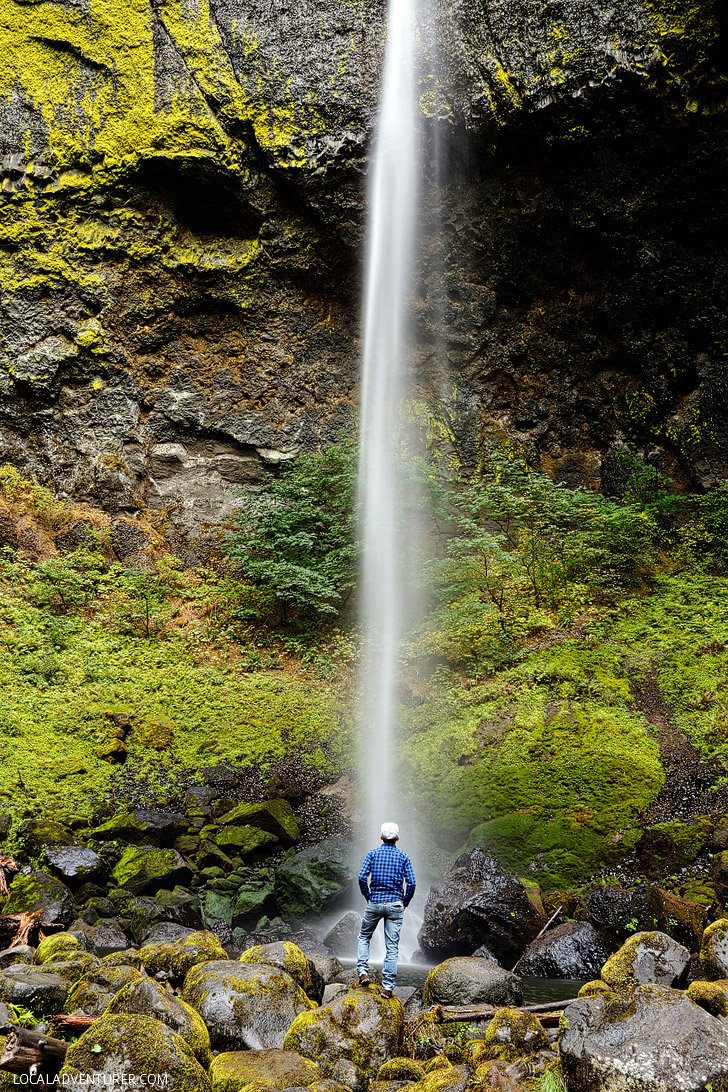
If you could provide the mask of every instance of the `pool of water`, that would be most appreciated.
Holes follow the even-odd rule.
[[[579,990],[586,980],[558,979],[551,979],[531,977],[523,977],[524,1004],[534,1004],[575,999]],[[411,986],[422,990],[431,966],[423,964],[399,963],[397,977],[397,986]],[[353,966],[353,961],[342,961],[347,966]],[[371,966],[378,966],[377,962],[373,960]]]

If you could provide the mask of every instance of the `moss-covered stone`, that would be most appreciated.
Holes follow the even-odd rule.
[[[453,1068],[451,1062],[443,1055],[439,1055],[426,1062],[424,1066],[425,1074],[429,1074],[443,1070],[450,1070]]]
[[[178,882],[184,883],[190,874],[189,869],[184,860],[176,850],[159,848],[150,846],[130,846],[124,852],[112,872],[112,877],[118,887],[126,889],[135,894],[140,894],[148,891],[153,893],[162,887],[171,887]]]
[[[72,958],[83,949],[77,936],[64,932],[60,932],[46,937],[39,944],[34,956],[34,962],[40,964],[57,961],[63,954],[63,958]]]
[[[275,890],[272,878],[255,882],[247,882],[240,885],[234,896],[232,907],[233,921],[242,927],[255,925],[262,916],[269,915],[275,904]]]
[[[27,874],[16,875],[10,886],[8,895],[3,908],[3,913],[7,915],[40,911],[45,921],[67,925],[72,921],[74,913],[73,901],[69,889],[56,878],[39,871],[32,871]]]
[[[700,961],[707,978],[714,980],[721,980],[728,977],[728,919],[724,918],[711,923],[704,931],[700,950]]]
[[[246,964],[230,960],[215,960],[192,967],[184,979],[183,998],[197,1010],[209,1028],[213,1048],[222,1051],[257,1050],[283,1047],[286,1034],[298,1015],[308,1010],[309,1002],[302,990],[287,973],[271,966]]]
[[[616,990],[622,990],[637,984],[654,984],[672,986],[682,979],[689,964],[690,953],[666,934],[656,931],[635,933],[620,949],[610,957],[602,969],[601,978],[609,986]]]
[[[688,997],[707,1011],[717,1017],[728,1017],[728,979],[713,981],[695,981],[691,983],[686,992]]]
[[[0,971],[0,1000],[16,1007],[25,1007],[40,1016],[51,1016],[66,1011],[66,1001],[69,983],[66,977],[50,971],[46,968],[31,964],[16,963]]]
[[[139,950],[134,948],[130,948],[123,951],[114,952],[102,957],[100,961],[103,966],[130,966],[138,969],[142,969],[143,965]]]
[[[68,826],[48,817],[28,820],[18,825],[16,833],[16,838],[20,847],[30,856],[38,856],[48,847],[72,845],[75,841],[74,834]]]
[[[689,824],[679,821],[656,824],[646,827],[639,844],[639,856],[646,873],[650,878],[658,879],[675,874],[684,867],[692,863],[706,847],[713,829],[713,824],[709,818],[699,818]]]
[[[423,1076],[425,1071],[422,1063],[412,1059],[402,1057],[400,1058],[392,1058],[381,1066],[377,1074],[377,1080],[404,1080],[417,1081]]]
[[[415,1086],[419,1092],[467,1092],[472,1085],[472,1071],[466,1066],[452,1066],[448,1069],[443,1068],[429,1071]]]
[[[67,998],[68,1012],[79,1012],[91,1015],[101,1015],[117,992],[125,985],[139,981],[144,977],[136,968],[125,966],[103,966],[99,965],[77,981]]]
[[[323,1076],[317,1064],[293,1052],[279,1049],[268,1049],[220,1053],[213,1061],[210,1067],[210,1078],[213,1092],[271,1092],[275,1090],[311,1086]]]
[[[148,975],[154,976],[160,972],[170,972],[173,958],[176,953],[175,942],[156,942],[143,946],[139,951],[139,961]]]
[[[244,858],[272,847],[278,843],[278,839],[274,834],[249,825],[232,825],[220,827],[209,826],[202,829],[199,836],[201,842],[211,842],[230,857],[237,856]]]
[[[370,1077],[374,1077],[383,1063],[397,1054],[401,1042],[404,1023],[404,1010],[398,998],[385,999],[373,991],[353,991],[334,1000],[331,1004],[300,1015],[292,1024],[285,1038],[284,1046],[316,1061],[327,1071],[340,1059],[347,1059]]]
[[[585,983],[580,989],[577,996],[580,998],[584,997],[589,998],[604,994],[615,995],[612,987],[600,979]]]
[[[241,827],[250,826],[269,833],[285,844],[290,845],[300,840],[301,824],[296,818],[289,802],[283,798],[259,803],[239,804],[225,814],[220,821],[223,825]]]
[[[176,981],[183,982],[188,972],[195,966],[216,960],[226,960],[228,956],[220,941],[219,937],[214,932],[201,930],[192,933],[174,942],[172,946],[174,950],[171,958],[170,969]]]
[[[312,989],[312,982],[311,973],[307,957],[296,945],[288,941],[280,941],[261,945],[256,945],[243,952],[239,958],[240,962],[255,964],[266,964],[278,967],[287,972],[309,996]]]
[[[538,1051],[548,1045],[548,1035],[535,1014],[512,1008],[499,1009],[487,1027],[483,1041],[484,1051],[482,1056],[474,1059],[476,1065],[486,1058],[498,1058],[508,1061],[513,1061],[522,1056]]]
[[[186,1042],[202,1066],[206,1068],[210,1065],[210,1035],[202,1018],[190,1005],[151,979],[141,978],[127,983],[114,996],[106,1009],[106,1013],[150,1016],[160,1021],[170,1028]]]
[[[212,1092],[209,1078],[185,1041],[160,1021],[147,1015],[102,1015],[68,1050],[61,1075],[69,1084],[74,1077],[80,1083],[82,1078],[101,1077],[131,1078],[145,1075],[147,1080],[156,1076],[165,1080],[164,1086],[174,1092]]]

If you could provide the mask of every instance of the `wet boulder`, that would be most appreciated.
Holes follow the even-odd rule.
[[[93,850],[79,846],[71,846],[65,845],[45,849],[45,857],[53,873],[70,887],[75,888],[90,879],[98,877],[103,870],[103,863],[100,856]]]
[[[84,950],[78,938],[70,933],[64,931],[45,937],[39,944],[33,956],[33,962],[40,964],[50,963],[63,958],[72,958],[79,953]]]
[[[708,979],[719,979],[728,978],[728,919],[723,918],[714,922],[704,930],[700,951],[700,962]]]
[[[252,928],[263,917],[271,914],[275,905],[275,892],[274,881],[267,879],[244,882],[236,890],[232,903],[232,924],[239,928]]]
[[[290,845],[300,840],[301,830],[301,823],[295,816],[289,802],[283,798],[256,803],[242,803],[235,806],[224,814],[219,821],[223,825],[233,827],[253,827],[270,834],[284,845]]]
[[[371,990],[354,990],[324,1006],[298,1016],[285,1037],[284,1048],[296,1052],[317,1062],[327,1075],[335,1076],[334,1067],[338,1061],[347,1061],[367,1077],[374,1077],[383,1063],[398,1053],[403,1030],[404,1012],[401,1002],[395,997],[388,999]]]
[[[534,1053],[548,1046],[548,1036],[543,1026],[535,1014],[508,1007],[498,1010],[493,1018],[487,1026],[482,1040],[471,1044],[471,1058],[474,1064],[478,1065],[486,1059],[494,1058],[512,1062],[525,1055]]]
[[[117,886],[136,894],[148,892],[153,893],[164,887],[171,887],[178,883],[184,883],[190,876],[190,868],[180,854],[175,849],[163,849],[152,846],[129,846],[124,852],[112,872],[112,877]]]
[[[690,952],[666,934],[657,932],[636,933],[606,962],[601,971],[601,979],[614,989],[624,989],[637,983],[671,986],[679,985],[685,977],[690,961]]]
[[[695,981],[691,983],[686,992],[688,997],[714,1016],[723,1017],[728,1016],[728,979],[716,981]]]
[[[133,812],[112,817],[93,831],[93,837],[98,841],[118,841],[141,845],[169,848],[177,837],[188,829],[188,819],[182,814],[174,812],[148,809],[138,809]]]
[[[145,976],[138,970],[128,966],[112,966],[98,964],[77,981],[68,995],[67,1004],[69,1013],[77,1012],[89,1015],[101,1015],[117,992],[129,983],[137,982]]]
[[[17,963],[32,963],[34,960],[36,949],[28,945],[18,945],[11,948],[0,950],[0,970]]]
[[[149,978],[141,978],[128,983],[112,998],[105,1012],[112,1014],[143,1015],[155,1018],[170,1028],[186,1042],[199,1062],[207,1069],[210,1062],[210,1037],[207,1027],[198,1012],[168,989]]]
[[[30,873],[16,875],[10,886],[8,896],[3,909],[5,915],[41,911],[43,921],[66,926],[73,920],[74,914],[73,898],[68,888],[56,878],[40,871],[31,871]]]
[[[333,908],[342,898],[352,880],[350,861],[350,845],[343,837],[336,835],[301,851],[278,867],[275,872],[275,894],[280,913],[286,919],[318,914],[323,910]]]
[[[473,1004],[518,1005],[522,1000],[522,980],[516,975],[487,960],[476,957],[452,957],[432,969],[427,978],[422,999],[426,1005],[434,1003],[465,1006]]]
[[[201,844],[211,843],[219,850],[230,858],[234,857],[247,858],[267,851],[271,851],[278,842],[277,837],[269,832],[247,825],[240,825],[218,826],[210,825],[201,830],[199,836]]]
[[[263,965],[247,964],[229,960],[217,960],[192,967],[184,980],[183,999],[198,1011],[210,1031],[213,1048],[219,1050],[257,1050],[282,1047],[286,1033],[298,1015],[307,1011],[312,1004],[292,977],[278,968]]]
[[[162,1022],[149,1016],[118,1014],[104,1015],[69,1048],[61,1074],[61,1080],[70,1086],[74,1080],[79,1084],[103,1083],[103,1079],[121,1081],[126,1077],[127,1084],[143,1075],[151,1088],[154,1077],[159,1078],[157,1084],[171,1092],[211,1092],[210,1080],[185,1041]]]
[[[706,847],[713,829],[713,823],[708,818],[697,818],[691,823],[676,821],[654,824],[645,828],[638,846],[638,856],[645,874],[650,878],[655,879],[674,874],[687,865],[692,863]]]
[[[362,921],[362,916],[354,911],[349,911],[337,920],[331,929],[324,935],[323,942],[330,951],[339,955],[349,956],[356,951],[357,943]]]
[[[532,902],[524,885],[504,871],[495,860],[476,847],[472,852],[459,856],[443,880],[432,886],[426,903],[423,924],[419,934],[419,944],[426,953],[451,955],[465,955],[486,943],[500,961],[514,960],[537,934],[544,924],[543,910]]]
[[[322,1078],[321,1070],[316,1063],[293,1052],[280,1049],[268,1049],[220,1053],[213,1061],[210,1067],[210,1076],[213,1092],[258,1092],[310,1087]]]
[[[598,887],[588,892],[575,909],[574,915],[577,919],[589,921],[594,927],[609,947],[628,938],[636,929],[640,931],[666,931],[667,915],[661,890],[655,885],[644,885],[628,888],[614,886]]]
[[[278,941],[271,943],[253,946],[242,953],[239,958],[239,962],[251,964],[263,964],[279,968],[287,972],[308,996],[312,995],[313,983],[309,961],[299,947],[289,941]]]
[[[155,898],[145,895],[139,895],[130,900],[125,909],[125,915],[129,918],[131,935],[137,944],[151,943],[150,936],[153,929],[161,923],[174,924],[185,928],[190,932],[198,930],[202,927],[202,920],[199,908],[199,901],[188,892],[185,899],[181,895],[176,899],[172,899],[173,893],[163,891]],[[178,934],[177,937],[167,937],[173,940],[187,934]],[[176,888],[179,893],[184,889]]]
[[[310,963],[321,977],[325,985],[327,985],[332,982],[342,973],[344,969],[342,964],[338,958],[327,951],[315,950],[307,950],[307,957]]]
[[[17,963],[11,965],[0,971],[0,1000],[12,1005],[30,1009],[38,1015],[49,1016],[63,1012],[69,988],[68,978],[46,968],[30,964]]]
[[[551,929],[530,944],[518,962],[518,970],[520,975],[545,978],[588,979],[598,975],[607,958],[607,952],[591,923],[568,921]]]
[[[675,1092],[703,1092],[707,1085],[717,1092],[728,1091],[728,1025],[706,1012],[682,993],[663,986],[636,986],[623,998],[601,996],[578,1000],[568,1007],[561,1020],[560,1054],[569,1092]]]
[[[16,839],[23,852],[31,857],[39,857],[48,847],[67,846],[75,841],[72,830],[65,825],[49,818],[27,820],[19,824],[16,833]]]

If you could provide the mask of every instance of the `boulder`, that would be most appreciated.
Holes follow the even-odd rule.
[[[662,893],[658,887],[653,885],[641,885],[631,888],[615,886],[598,887],[588,892],[574,910],[574,917],[591,923],[609,947],[626,939],[635,931],[666,931],[667,917]]]
[[[350,845],[343,837],[336,835],[297,853],[275,871],[275,890],[278,907],[281,914],[286,919],[318,914],[325,909],[331,909],[343,896],[351,882]]]
[[[265,944],[253,946],[242,953],[239,958],[239,962],[251,964],[261,964],[280,968],[290,975],[307,995],[311,996],[313,986],[310,966],[307,958],[299,947],[287,941],[279,941]]]
[[[117,1014],[102,1015],[69,1049],[61,1073],[61,1082],[70,1087],[74,1079],[79,1085],[95,1083],[102,1085],[104,1077],[111,1081],[130,1083],[142,1075],[151,1088],[154,1076],[159,1078],[158,1085],[170,1092],[211,1092],[211,1084],[205,1071],[195,1058],[189,1046],[181,1037],[160,1021],[148,1016]]]
[[[83,950],[80,942],[77,937],[67,932],[60,932],[44,938],[39,944],[34,954],[33,961],[38,964],[43,964],[55,961],[61,958],[71,958]]]
[[[504,871],[495,860],[478,848],[460,856],[441,882],[434,884],[430,890],[425,908],[423,924],[419,934],[419,944],[426,953],[464,955],[486,942],[500,961],[514,961],[527,944],[535,937],[544,924],[543,912],[531,901],[524,885]]]
[[[395,997],[388,999],[371,990],[355,990],[325,1006],[298,1016],[285,1037],[284,1047],[316,1061],[326,1073],[335,1076],[334,1067],[339,1060],[347,1060],[369,1077],[374,1077],[383,1063],[398,1053],[404,1025],[404,1011],[400,1001]]]
[[[716,981],[695,981],[690,984],[686,992],[688,997],[714,1016],[723,1017],[728,1016],[728,979]]]
[[[210,1077],[213,1092],[271,1092],[278,1090],[309,1087],[322,1078],[322,1074],[317,1064],[293,1052],[280,1049],[267,1049],[220,1053],[213,1061],[210,1067]]]
[[[700,949],[700,962],[708,979],[719,979],[728,978],[728,919],[723,918],[714,922],[705,929]]]
[[[132,813],[115,816],[92,831],[92,836],[99,841],[118,841],[141,845],[169,848],[174,840],[188,828],[188,819],[182,814],[174,812],[148,809],[138,809]]]
[[[219,849],[229,857],[235,857],[246,858],[266,850],[271,850],[278,842],[278,838],[273,834],[249,825],[230,825],[221,827],[209,826],[202,829],[199,836],[201,842],[211,842]]]
[[[0,1001],[30,1009],[39,1016],[50,1016],[63,1012],[70,983],[66,977],[42,967],[20,963],[7,967],[0,972]]]
[[[698,950],[700,945],[707,915],[705,905],[697,901],[680,897],[671,892],[660,890],[662,898],[666,920],[664,931],[692,951]]]
[[[606,962],[601,971],[601,979],[614,989],[623,989],[636,983],[672,986],[682,983],[690,961],[690,952],[666,934],[659,932],[644,932],[635,934]]]
[[[299,840],[301,832],[301,824],[294,814],[290,803],[284,799],[277,799],[258,803],[243,803],[235,806],[223,815],[219,821],[226,826],[250,826],[269,833],[285,845],[291,845]]]
[[[435,1003],[464,1006],[473,1004],[518,1005],[522,1000],[522,981],[518,976],[489,961],[476,957],[452,957],[432,969],[428,975],[424,989],[423,1000],[426,1005]]]
[[[188,927],[171,922],[166,921],[162,921],[152,925],[142,936],[141,942],[144,946],[152,944],[163,943],[170,943],[186,937],[192,934],[195,930]]]
[[[242,883],[237,889],[232,901],[232,924],[239,928],[253,928],[262,917],[270,915],[275,905],[275,890],[273,878],[259,881]]]
[[[101,1015],[117,992],[125,985],[139,981],[145,976],[135,968],[127,966],[112,966],[99,964],[77,981],[68,995],[67,1002],[67,1012],[72,1013],[76,1012],[90,1015]]]
[[[0,950],[0,970],[15,963],[30,963],[34,961],[36,949],[28,945],[19,945],[8,949]]]
[[[487,1026],[483,1040],[473,1045],[472,1060],[475,1065],[488,1058],[495,1058],[513,1062],[524,1055],[534,1053],[548,1046],[548,1036],[543,1026],[534,1014],[507,1007],[499,1010]]]
[[[568,921],[551,929],[530,944],[518,962],[518,970],[520,975],[545,978],[586,979],[598,975],[607,957],[607,953],[591,923]]]
[[[19,824],[16,831],[16,839],[19,845],[26,854],[31,857],[38,857],[49,847],[66,846],[74,842],[74,836],[72,830],[65,825],[49,818],[27,820]]]
[[[312,950],[307,952],[307,957],[318,973],[321,977],[325,985],[327,985],[332,982],[342,973],[344,969],[342,964],[338,958],[327,951]]]
[[[197,1010],[210,1030],[213,1049],[219,1050],[257,1050],[282,1047],[286,1033],[298,1015],[308,1010],[310,1003],[297,983],[284,971],[270,966],[250,964],[227,960],[217,960],[192,967],[184,980],[183,999]]]
[[[356,952],[358,938],[361,926],[362,916],[354,911],[349,911],[341,917],[324,936],[323,942],[333,953],[346,956],[350,956]]]
[[[654,824],[645,828],[638,846],[638,855],[646,876],[656,879],[674,874],[693,862],[706,847],[713,829],[713,823],[704,816],[689,823],[677,821]]]
[[[104,956],[111,953],[124,950],[129,947],[129,940],[116,919],[112,918],[101,919],[86,932],[87,944],[90,950],[98,956]]]
[[[118,887],[126,889],[135,894],[146,892],[154,893],[162,887],[170,887],[177,883],[183,883],[190,877],[190,870],[184,859],[176,850],[145,846],[129,846],[113,869],[112,876]]]
[[[147,943],[147,938],[154,926],[162,922],[180,925],[192,931],[201,929],[202,923],[198,899],[185,891],[181,888],[175,888],[175,893],[162,888],[155,898],[144,895],[136,896],[128,902],[125,908],[125,914],[130,920],[130,932],[136,943]]]
[[[45,857],[53,873],[69,886],[74,888],[86,881],[99,875],[103,870],[103,863],[100,856],[93,850],[79,846],[71,846],[65,845],[45,849]]]
[[[724,904],[728,901],[728,849],[716,854],[713,860],[711,871],[711,876],[716,892],[718,896]]]
[[[55,877],[40,871],[31,871],[30,873],[16,875],[10,886],[8,896],[3,909],[4,915],[41,911],[43,921],[67,926],[73,920],[74,914],[73,898],[68,888]]]
[[[569,1092],[703,1092],[707,1085],[715,1092],[728,1091],[728,1025],[706,1012],[682,993],[664,986],[642,985],[634,988],[623,998],[601,996],[578,1000],[568,1007],[561,1020],[560,1054]]]
[[[201,963],[227,959],[227,954],[216,934],[208,931],[197,931],[171,942],[147,944],[139,952],[142,963],[148,974],[154,975],[161,971],[165,972],[178,983],[182,983],[189,970],[194,966]]]
[[[210,1065],[210,1036],[206,1026],[199,1013],[188,1004],[169,990],[149,978],[140,978],[122,987],[111,1000],[106,1010],[110,1014],[144,1015],[155,1018],[170,1028],[186,1042],[199,1062],[206,1068]]]

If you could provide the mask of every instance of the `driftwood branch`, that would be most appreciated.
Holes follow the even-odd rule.
[[[13,1024],[5,1024],[0,1029],[0,1033],[6,1035],[4,1049],[0,1057],[0,1071],[39,1078],[43,1077],[48,1084],[56,1076],[63,1065],[69,1044],[42,1034],[37,1033]]]
[[[60,1014],[53,1017],[50,1022],[50,1030],[55,1034],[73,1034],[82,1033],[88,1029],[99,1017],[97,1015],[77,1014]]]
[[[473,1006],[465,1007],[445,1006],[437,1005],[431,1010],[434,1014],[436,1021],[440,1023],[473,1022],[490,1020],[502,1006],[491,1006],[481,1007]],[[539,1017],[546,1023],[550,1015],[557,1019],[562,1011],[566,1009],[574,1000],[558,1001],[521,1006],[508,1006],[515,1008],[519,1011],[546,1015]]]

